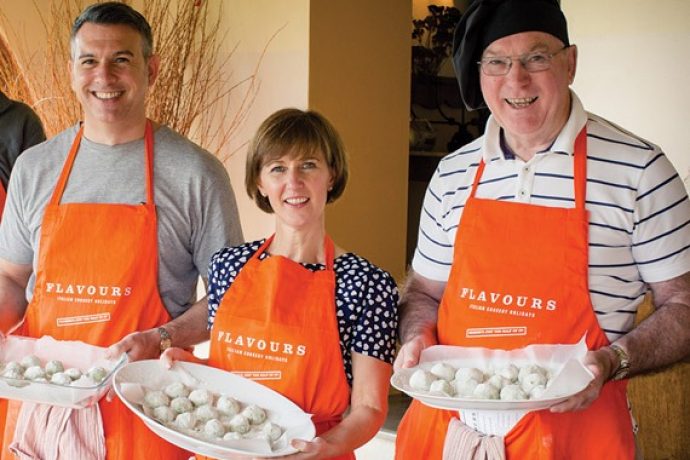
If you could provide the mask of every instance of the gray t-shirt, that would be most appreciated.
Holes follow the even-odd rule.
[[[209,153],[165,126],[160,126],[154,133],[154,198],[157,210],[159,261],[159,290],[163,303],[174,318],[189,308],[196,298],[196,286],[199,275],[205,276],[211,255],[220,248],[241,243],[242,237],[235,199],[227,172],[220,161]],[[20,156],[11,175],[6,206],[0,226],[0,258],[16,264],[33,264],[34,270],[27,287],[27,299],[31,299],[34,288],[41,226],[45,207],[50,198],[78,128],[74,125],[45,142],[29,149]],[[61,202],[138,204],[146,201],[144,139],[114,146],[98,144],[83,138]]]

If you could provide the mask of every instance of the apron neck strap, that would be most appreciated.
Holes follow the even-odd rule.
[[[587,135],[586,126],[584,126],[576,138],[574,149],[574,177],[575,199],[575,209],[584,210],[585,208],[587,173]]]
[[[83,125],[82,123],[73,142],[59,177],[54,191],[50,201],[50,205],[58,205],[61,199],[74,163],[83,135]],[[151,121],[147,118],[145,129],[144,143],[146,159],[145,158],[146,172],[147,204],[154,204],[153,187],[153,130]]]
[[[332,271],[334,268],[334,252],[335,254],[334,244],[331,238],[327,235],[325,235],[324,240],[324,247],[325,261],[326,269]],[[258,259],[260,255],[266,251],[270,246],[275,236],[275,232],[261,245],[254,255]]]
[[[587,135],[586,126],[584,126],[576,138],[574,148],[574,178],[575,200],[575,208],[581,210],[585,210],[586,185],[587,171],[586,173],[587,157]],[[485,163],[482,157],[479,164],[475,175],[470,194],[470,198],[474,198],[476,193],[477,188],[485,167]]]
[[[475,175],[470,194],[470,198],[475,198],[476,191],[481,177],[482,177],[484,169],[485,169],[485,163],[482,157],[478,166],[477,171]]]

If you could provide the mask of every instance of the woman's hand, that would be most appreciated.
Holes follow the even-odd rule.
[[[165,350],[161,355],[159,359],[164,368],[169,369],[171,368],[175,361],[183,361],[196,363],[205,364],[205,361],[196,357],[190,351],[180,348],[172,347]]]
[[[280,459],[293,460],[313,460],[329,458],[334,456],[328,452],[331,452],[334,447],[329,445],[325,439],[316,436],[312,441],[308,441],[299,439],[293,439],[291,442],[291,446],[299,451],[298,453],[280,457]],[[257,457],[252,460],[263,460],[265,458]]]

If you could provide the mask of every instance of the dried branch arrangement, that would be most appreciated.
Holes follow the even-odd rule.
[[[232,80],[231,61],[234,49],[224,55],[220,46],[225,37],[220,25],[222,14],[222,0],[170,2],[166,0],[146,0],[141,11],[150,23],[154,34],[154,52],[161,56],[161,69],[157,80],[151,90],[147,104],[148,116],[190,138],[225,161],[232,153],[224,152],[224,148],[245,118],[258,90],[257,73],[263,54],[250,75]],[[70,87],[66,66],[69,56],[69,35],[71,24],[83,8],[91,2],[82,0],[51,0],[48,14],[34,2],[47,37],[47,46],[40,52],[29,48],[30,38],[14,32],[11,46],[0,52],[0,86],[9,97],[21,100],[34,107],[44,123],[47,134],[51,136],[75,123],[80,117],[81,109]],[[1,16],[6,30],[13,30],[6,19]]]
[[[28,87],[19,70],[19,67],[14,55],[10,50],[4,37],[0,34],[0,83],[0,89],[7,94],[11,94],[15,99],[24,100],[32,100]]]

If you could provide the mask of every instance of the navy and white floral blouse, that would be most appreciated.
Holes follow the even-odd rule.
[[[395,281],[389,273],[375,266],[365,259],[352,253],[345,253],[335,258],[334,267],[336,282],[336,311],[340,336],[340,344],[347,380],[352,386],[352,364],[351,353],[355,352],[376,358],[388,363],[393,363],[398,317],[397,311],[398,293]],[[216,312],[225,293],[230,287],[246,263],[256,252],[265,240],[259,240],[228,248],[224,248],[213,255],[209,268],[208,321],[209,330],[213,325]],[[302,264],[308,269],[314,271],[326,269],[322,264]],[[271,256],[265,252],[260,257],[260,261]]]

